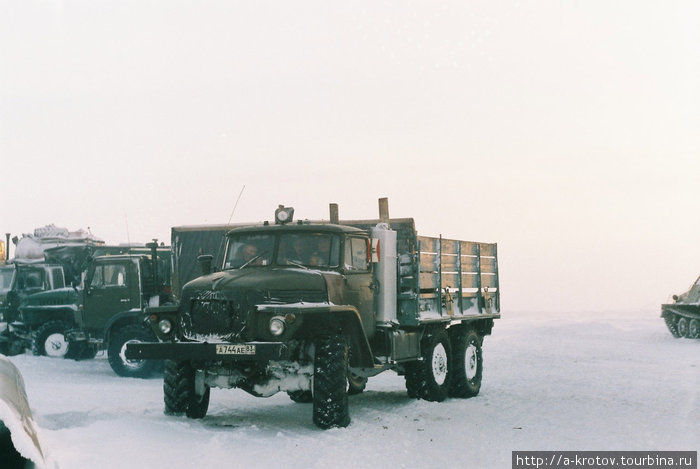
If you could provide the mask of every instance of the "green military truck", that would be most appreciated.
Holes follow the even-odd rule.
[[[35,294],[46,291],[64,288],[65,284],[64,271],[62,265],[39,262],[32,262],[28,263],[17,261],[0,266],[0,353],[11,355],[22,353],[26,347],[26,341],[18,340],[15,330],[22,330],[22,325],[18,324],[20,304],[27,298]]]
[[[404,375],[409,396],[437,402],[449,397],[466,398],[479,394],[482,378],[482,344],[500,313],[500,295],[496,244],[418,236],[412,219],[389,219],[386,199],[381,199],[379,220],[339,221],[336,204],[331,204],[331,222],[293,222],[293,209],[280,206],[275,213],[275,223],[235,228],[228,232],[220,270],[208,272],[212,256],[200,256],[204,275],[184,285],[179,305],[147,309],[148,318],[161,343],[127,344],[127,359],[165,359],[164,396],[166,414],[185,414],[192,419],[206,416],[211,387],[240,389],[263,398],[284,390],[295,402],[313,402],[313,422],[321,428],[349,425],[348,394],[363,392],[367,379],[389,369]]]
[[[170,290],[171,261],[169,247],[158,247],[156,243],[150,243],[147,248],[115,248],[124,252],[106,256],[103,251],[98,251],[96,257],[89,257],[79,288],[65,288],[36,294],[26,298],[20,309],[22,322],[33,332],[33,348],[37,354],[57,357],[82,358],[93,358],[99,349],[106,349],[110,366],[119,376],[145,377],[150,375],[159,363],[148,360],[128,360],[124,357],[125,343],[151,341],[157,339],[143,321],[143,310],[148,306],[157,306],[172,301]]]
[[[673,295],[673,303],[665,304],[662,305],[662,316],[671,334],[677,338],[687,338],[696,339],[700,338],[700,276],[685,293],[678,295]]]

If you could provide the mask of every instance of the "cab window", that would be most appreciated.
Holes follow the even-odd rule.
[[[116,287],[125,286],[126,282],[126,267],[123,265],[108,265],[104,266],[96,266],[93,277],[91,282],[91,286],[96,288],[103,287]]]
[[[352,271],[365,271],[369,270],[367,243],[367,239],[351,237],[346,239],[345,243],[344,264],[345,270]]]
[[[42,289],[46,289],[44,274],[43,270],[32,270],[27,269],[19,272],[18,275],[18,287],[20,290],[29,289],[34,289],[38,288]]]
[[[234,236],[229,238],[228,250],[224,266],[225,269],[236,269],[251,266],[266,266],[271,264],[274,242],[274,236],[267,234],[244,234],[246,235]]]
[[[50,271],[51,274],[52,288],[56,289],[65,287],[65,280],[62,268],[52,268]]]
[[[277,259],[277,263],[281,265],[299,265],[307,267],[338,267],[339,263],[339,236],[323,233],[289,233],[280,235],[279,247]]]

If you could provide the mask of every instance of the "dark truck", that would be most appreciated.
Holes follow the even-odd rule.
[[[700,338],[700,276],[686,292],[680,295],[673,295],[674,303],[667,304],[663,304],[661,317],[664,318],[666,324],[669,330],[674,337],[679,338],[683,337],[687,338],[696,339]]]
[[[17,323],[20,305],[26,298],[37,293],[66,287],[63,267],[59,264],[49,264],[41,262],[32,262],[28,263],[17,261],[0,266],[0,354],[13,355],[24,352],[25,344],[22,340],[17,340],[14,332],[15,328],[20,327]]]
[[[362,392],[368,378],[390,369],[404,376],[409,396],[439,402],[448,397],[468,398],[479,394],[482,377],[482,343],[501,314],[496,245],[419,236],[411,219],[389,219],[386,199],[380,199],[380,220],[338,221],[336,204],[331,204],[331,223],[292,221],[293,209],[281,207],[275,212],[275,223],[236,228],[228,233],[220,271],[208,272],[211,256],[200,256],[205,274],[184,285],[179,306],[148,308],[147,317],[161,343],[127,344],[127,359],[165,359],[164,396],[166,414],[185,414],[192,419],[206,416],[211,387],[239,388],[257,397],[267,397],[284,390],[295,402],[313,402],[313,422],[321,428],[349,425],[348,394]]]
[[[98,349],[106,349],[110,366],[119,376],[147,377],[159,363],[148,360],[128,360],[124,357],[125,343],[157,340],[150,328],[145,325],[142,318],[146,306],[157,306],[172,301],[170,290],[171,261],[169,247],[160,247],[154,242],[145,247],[101,248],[88,257],[80,287],[76,286],[36,294],[26,298],[20,309],[22,321],[32,333],[34,350],[36,354],[80,359],[94,357]],[[117,254],[109,255],[110,251]]]

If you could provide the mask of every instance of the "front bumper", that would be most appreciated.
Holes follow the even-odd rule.
[[[291,351],[285,344],[278,342],[255,342],[214,344],[198,343],[139,343],[127,344],[125,355],[127,359],[154,359],[159,360],[168,359],[180,361],[188,360],[199,361],[216,361],[239,362],[249,361],[262,362],[277,360],[288,360],[291,356]]]

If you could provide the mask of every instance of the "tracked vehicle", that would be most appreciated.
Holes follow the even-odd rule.
[[[437,402],[449,397],[466,398],[479,394],[482,378],[482,342],[500,316],[500,296],[496,245],[422,236],[417,235],[413,219],[389,219],[387,200],[381,198],[379,220],[339,221],[336,204],[331,205],[331,222],[293,222],[293,208],[280,206],[275,213],[275,223],[236,228],[228,232],[220,271],[211,271],[211,256],[200,256],[204,275],[184,285],[178,306],[150,308],[145,313],[161,343],[127,344],[127,359],[165,359],[164,388],[165,413],[201,418],[207,414],[211,387],[238,388],[261,398],[283,391],[295,402],[313,402],[313,422],[322,429],[349,425],[348,394],[363,392],[367,379],[389,369],[404,375],[409,396]]]
[[[700,276],[687,291],[680,295],[673,295],[674,303],[662,305],[662,311],[661,315],[672,335],[677,338],[685,338],[696,339],[700,338]]]

